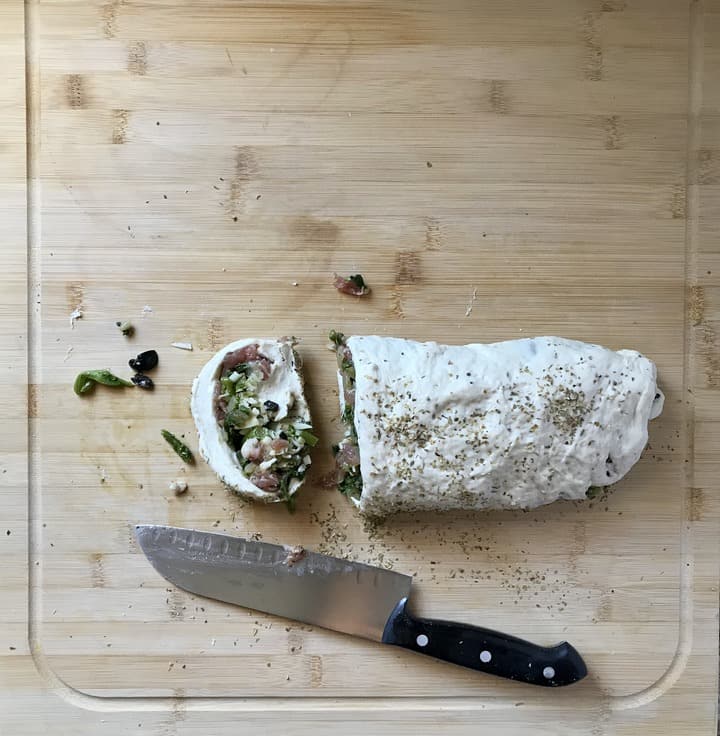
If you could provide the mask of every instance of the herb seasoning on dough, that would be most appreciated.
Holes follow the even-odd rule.
[[[345,435],[335,449],[339,489],[365,513],[378,517],[399,511],[465,509],[532,508],[560,499],[584,499],[589,489],[614,484],[639,460],[648,438],[648,421],[661,413],[664,398],[657,387],[655,364],[634,350],[613,351],[599,346],[552,336],[483,345],[449,346],[373,336],[347,338],[333,331],[330,342],[338,357],[338,376]]]

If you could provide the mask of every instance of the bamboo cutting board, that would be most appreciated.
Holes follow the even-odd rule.
[[[4,641],[1,702],[8,734],[40,732],[185,734],[346,732],[405,733],[590,734],[714,734],[716,714],[718,529],[716,412],[720,379],[717,342],[720,203],[720,8],[717,3],[645,0],[376,1],[318,0],[309,3],[188,0],[30,1],[27,6],[8,0],[0,6],[2,53],[10,82],[0,92],[3,137],[1,187],[7,204],[4,334],[11,345],[9,381],[4,386],[7,513]],[[553,334],[639,350],[656,360],[668,402],[641,463],[612,492],[591,503],[553,505],[534,512],[405,517],[370,526],[320,480],[331,466],[329,446],[340,434],[332,356],[324,349],[329,328],[459,343]],[[548,644],[567,638],[585,655],[591,675],[580,685],[554,693],[512,684],[318,629],[196,598],[166,585],[138,551],[131,529],[138,522],[168,523],[292,543],[414,574],[417,612],[494,627]],[[196,441],[188,409],[189,384],[209,355],[236,337],[298,335],[321,444],[296,514],[243,502],[223,489],[205,466],[184,468],[159,437],[163,427]],[[81,400],[70,389],[78,371],[105,366],[127,376],[127,359],[147,347],[161,352],[155,392],[101,390]],[[338,295],[330,285],[334,273],[363,272],[374,291],[366,302]],[[25,184],[23,48],[27,57],[27,192]],[[191,490],[175,498],[167,484],[185,477]],[[135,323],[132,340],[118,334],[116,319]],[[173,341],[190,341],[192,353],[171,348]],[[18,394],[27,377],[27,407]]]

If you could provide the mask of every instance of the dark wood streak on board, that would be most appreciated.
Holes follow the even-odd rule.
[[[138,41],[131,44],[128,49],[128,60],[127,67],[129,72],[139,76],[143,76],[147,74],[147,49],[146,44],[142,41]]]
[[[129,111],[124,109],[115,109],[112,114],[113,121],[112,134],[112,143],[116,145],[120,145],[125,143],[127,139],[127,130],[129,119]]]
[[[396,274],[395,283],[399,285],[410,285],[415,284],[421,280],[421,261],[419,253],[407,250],[409,251],[401,251],[396,254],[395,265]]]
[[[66,76],[65,85],[66,99],[68,106],[74,109],[84,108],[87,103],[87,96],[84,78],[81,74],[71,74]]]

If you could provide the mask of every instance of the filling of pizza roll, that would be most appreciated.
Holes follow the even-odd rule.
[[[198,431],[200,451],[210,466],[226,485],[244,496],[268,502],[283,501],[292,505],[293,497],[301,486],[311,462],[310,449],[317,443],[303,391],[303,382],[298,358],[291,340],[269,340],[252,338],[231,343],[218,352],[204,367],[193,384],[191,407]]]

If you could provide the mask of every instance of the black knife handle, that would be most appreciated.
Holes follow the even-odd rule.
[[[515,637],[479,627],[439,620],[415,618],[406,611],[407,599],[403,599],[394,610],[386,624],[383,635],[383,643],[395,645],[448,662],[493,675],[541,686],[552,687],[564,686],[577,682],[586,676],[587,669],[579,653],[568,643],[564,642],[553,647],[543,647]]]

